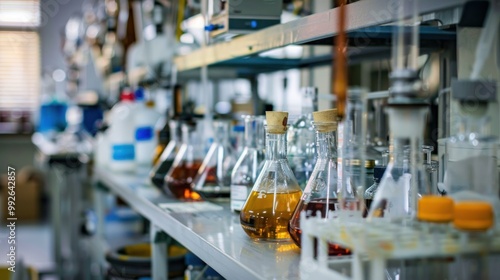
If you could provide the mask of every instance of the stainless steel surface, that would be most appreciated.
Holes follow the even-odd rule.
[[[179,72],[227,60],[259,53],[268,50],[293,44],[301,44],[333,36],[338,33],[336,21],[338,10],[337,8],[318,13],[293,21],[275,26],[225,42],[201,48],[187,55],[177,57],[173,60]],[[346,31],[352,31],[363,27],[374,26],[393,22],[398,18],[397,9],[397,1],[391,0],[369,0],[356,2],[348,5],[348,16],[346,24]],[[440,1],[426,0],[418,1],[419,14],[425,14],[462,6],[467,0],[444,0]]]
[[[228,205],[224,204],[224,211],[210,211],[202,213],[168,213],[161,209],[157,204],[170,201],[163,195],[147,198],[140,194],[154,187],[145,184],[147,177],[147,171],[141,171],[136,174],[115,174],[104,169],[95,169],[96,180],[107,186],[110,190],[121,198],[142,215],[148,219],[199,257],[223,276],[228,279],[299,279],[299,265],[300,251],[298,247],[291,242],[254,242],[243,231],[239,222],[239,216],[231,212]]]

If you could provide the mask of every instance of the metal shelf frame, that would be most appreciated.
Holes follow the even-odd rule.
[[[280,47],[295,44],[299,45],[304,44],[318,43],[327,38],[331,38],[338,33],[336,21],[339,12],[338,7],[286,23],[270,27],[251,34],[238,37],[230,41],[221,42],[198,49],[186,55],[175,57],[174,66],[178,73],[235,59],[242,58]],[[346,32],[352,32],[362,28],[379,26],[397,21],[398,17],[397,8],[399,1],[393,0],[364,0],[347,5],[348,15],[346,25]],[[420,15],[463,6],[468,0],[418,0],[418,11]]]

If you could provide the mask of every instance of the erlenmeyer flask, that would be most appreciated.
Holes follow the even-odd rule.
[[[336,119],[336,109],[332,109],[313,113],[314,121],[314,126],[316,130],[317,150],[318,159],[300,201],[295,210],[289,225],[289,232],[296,245],[301,246],[301,239],[300,216],[304,210],[306,218],[317,215],[318,210],[323,218],[331,218],[337,206],[337,193],[338,189],[337,180],[337,153],[336,130],[337,126]],[[342,255],[349,254],[349,250],[340,247],[334,244],[329,245],[329,255]]]
[[[392,137],[392,142],[390,148],[390,161],[383,176],[371,205],[368,217],[407,218],[411,218],[415,217],[417,208],[417,202],[420,195],[426,194],[430,193],[430,187],[428,182],[426,172],[422,160],[422,138],[427,110],[427,106],[409,105],[404,106],[391,106],[386,109],[389,115],[389,121]]]
[[[266,112],[266,159],[264,165],[244,206],[240,214],[240,222],[245,232],[251,237],[256,239],[276,241],[289,240],[290,236],[288,232],[288,223],[302,194],[302,192],[288,164],[287,157],[287,146],[286,137],[288,112]]]
[[[171,120],[168,122],[170,133],[170,140],[165,148],[161,154],[158,161],[151,170],[150,175],[151,182],[156,186],[161,189],[163,187],[165,176],[171,167],[173,163],[175,157],[181,145],[181,133],[180,124],[178,120]]]
[[[165,177],[165,184],[164,189],[166,193],[182,200],[192,201],[201,200],[200,195],[191,189],[191,185],[202,162],[202,146],[200,142],[201,137],[200,137],[197,123],[193,121],[187,121],[182,123],[181,129],[182,131],[182,143],[170,169]]]
[[[231,182],[231,173],[236,161],[235,151],[230,142],[230,132],[231,120],[213,120],[214,134],[214,141],[211,145],[202,163],[192,184],[192,188],[206,199],[229,199]]]
[[[245,122],[244,138],[245,146],[233,169],[231,181],[231,192],[230,196],[231,202],[231,210],[239,212],[242,208],[249,195],[262,167],[264,160],[265,130],[264,125],[265,121],[265,117],[261,116],[254,116],[248,115],[243,117]]]

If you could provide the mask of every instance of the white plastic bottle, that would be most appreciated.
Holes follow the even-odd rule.
[[[142,166],[151,166],[155,150],[158,140],[154,132],[154,128],[160,116],[159,115],[154,108],[152,102],[145,102],[144,91],[140,88],[135,92],[136,103],[134,119],[135,131],[135,140],[136,162]]]
[[[111,157],[109,163],[109,168],[114,171],[123,172],[134,171],[136,167],[135,156],[135,136],[134,115],[135,107],[133,94],[129,89],[125,89],[122,93],[120,100],[112,109],[110,113],[110,126],[108,130],[108,140],[110,147],[110,153]]]

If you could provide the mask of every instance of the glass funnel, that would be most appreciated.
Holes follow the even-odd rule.
[[[195,180],[193,181],[192,188],[206,199],[229,199],[231,182],[231,173],[236,161],[235,151],[230,141],[230,134],[231,120],[213,120],[214,136],[214,141],[211,145],[197,173]]]
[[[265,130],[264,126],[265,120],[265,116],[254,116],[248,115],[243,117],[245,123],[244,138],[245,146],[233,169],[231,180],[231,192],[230,196],[231,204],[231,210],[236,211],[240,211],[249,195],[262,167],[264,160]]]
[[[392,142],[390,146],[390,160],[388,165],[376,192],[368,214],[368,218],[375,217],[400,218],[413,218],[416,214],[418,198],[423,194],[430,194],[430,187],[422,159],[422,138],[427,110],[427,106],[409,105],[394,105],[387,108],[389,116],[389,121],[392,137]]]
[[[288,148],[287,155],[290,167],[294,173],[301,188],[304,189],[314,166],[316,160],[315,141],[315,132],[312,123],[312,113],[317,110],[317,88],[313,87],[306,87],[302,89],[302,105],[301,114],[298,119],[294,121],[287,133]]]
[[[182,135],[182,143],[174,160],[170,169],[165,177],[164,191],[178,199],[192,201],[201,200],[200,195],[191,189],[191,185],[195,178],[202,162],[202,146],[199,139],[201,139],[197,123],[193,121],[186,121],[181,125]]]
[[[163,186],[165,177],[172,165],[175,157],[181,145],[181,135],[180,122],[177,120],[171,120],[168,122],[170,133],[170,140],[165,148],[161,154],[157,163],[153,167],[150,173],[150,178],[152,183],[157,187],[161,189]]]
[[[337,206],[337,194],[338,190],[337,181],[337,153],[336,130],[337,126],[336,119],[336,109],[314,112],[314,126],[316,130],[317,150],[318,159],[316,163],[303,195],[295,210],[289,225],[289,231],[290,235],[297,246],[301,247],[301,234],[300,219],[301,213],[305,211],[306,218],[320,214],[322,218],[332,218]],[[349,254],[349,250],[340,247],[334,244],[329,245],[329,255],[342,255]]]
[[[286,137],[288,112],[266,112],[266,119],[267,123],[266,130],[266,158],[264,165],[240,214],[240,222],[244,231],[252,238],[262,240],[278,241],[289,240],[290,236],[288,232],[288,223],[296,206],[300,199],[302,192],[288,164],[287,157],[287,144]]]

